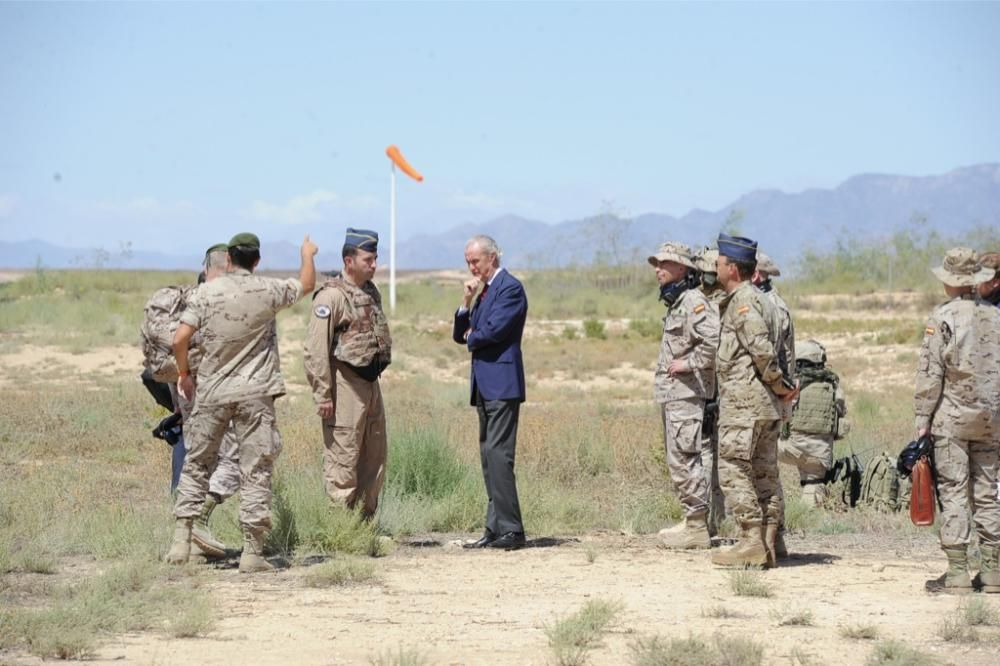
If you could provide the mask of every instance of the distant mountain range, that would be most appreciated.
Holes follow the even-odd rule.
[[[654,212],[623,220],[611,214],[553,224],[506,215],[481,224],[465,224],[437,234],[421,234],[399,243],[398,269],[461,268],[464,243],[473,234],[486,233],[496,238],[503,248],[505,264],[519,269],[591,264],[599,259],[611,262],[640,261],[665,240],[677,240],[698,246],[710,243],[725,226],[754,239],[781,264],[791,265],[804,249],[828,250],[843,238],[878,239],[906,227],[916,218],[925,218],[929,226],[947,235],[959,234],[977,227],[1000,227],[1000,164],[984,164],[956,169],[942,175],[919,177],[869,174],[854,176],[832,190],[814,189],[792,194],[774,190],[754,190],[718,211],[693,210],[679,218]],[[48,268],[93,267],[160,269],[188,269],[199,265],[201,256],[182,256],[143,251],[110,253],[97,249],[72,249],[34,240],[14,243],[0,241],[0,268],[25,269],[41,265]],[[287,242],[264,244],[262,268],[274,270],[298,267],[299,247]],[[382,265],[389,263],[384,249]]]

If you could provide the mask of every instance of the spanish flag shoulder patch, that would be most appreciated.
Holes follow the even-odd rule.
[[[743,305],[745,306],[741,306],[738,310],[738,314],[743,315],[747,314],[750,310],[750,306],[748,305]]]
[[[699,304],[694,307],[693,312],[696,314],[698,314],[705,310],[705,305],[703,304]]]
[[[925,333],[928,335],[933,335],[935,332],[935,328],[929,326],[925,328]]]

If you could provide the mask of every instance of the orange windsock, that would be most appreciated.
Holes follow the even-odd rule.
[[[415,180],[419,182],[423,181],[423,176],[410,165],[401,153],[397,146],[391,144],[386,150],[386,154],[394,164],[400,168],[405,173]]]

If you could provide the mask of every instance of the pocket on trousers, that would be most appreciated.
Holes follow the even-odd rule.
[[[684,453],[691,454],[700,452],[701,448],[701,420],[687,420],[670,422],[668,426],[671,428],[672,434],[677,450]]]
[[[750,461],[753,447],[753,428],[738,426],[719,426],[719,457],[724,458],[745,461]]]

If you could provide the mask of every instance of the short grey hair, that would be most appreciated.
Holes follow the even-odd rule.
[[[210,270],[215,269],[220,270],[225,270],[229,252],[222,250],[206,254],[204,265],[206,270]]]
[[[492,237],[485,235],[474,235],[466,244],[466,250],[473,245],[477,245],[484,253],[496,256],[498,266],[502,256],[502,252],[496,241]]]

